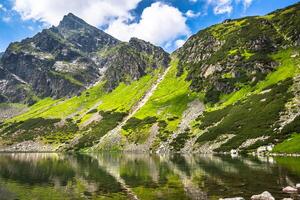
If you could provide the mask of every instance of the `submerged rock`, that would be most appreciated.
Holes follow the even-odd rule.
[[[275,200],[275,198],[267,191],[266,191],[261,194],[257,195],[253,195],[251,198],[251,200]]]
[[[288,186],[284,188],[283,189],[282,191],[286,193],[296,193],[299,191],[295,188],[290,186]]]

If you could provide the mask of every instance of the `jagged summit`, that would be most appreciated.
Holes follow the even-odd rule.
[[[85,21],[71,13],[65,15],[57,27],[53,27],[52,30],[62,35],[62,36],[81,50],[87,52],[91,52],[100,49],[104,47],[110,47],[120,43],[120,41],[112,36],[97,28],[85,22]]]
[[[87,26],[91,26],[88,24],[83,20],[72,13],[68,13],[70,14],[65,15],[61,21],[60,20],[59,27],[61,27],[73,29],[79,29]]]
[[[87,23],[83,20],[71,13],[63,17],[58,26],[53,26],[49,29],[45,29],[31,38],[24,39],[23,41],[10,44],[3,56],[1,57],[1,61],[8,74],[11,74],[26,83],[26,86],[22,82],[18,85],[18,89],[23,88],[22,96],[15,94],[13,86],[17,86],[15,83],[9,84],[10,80],[6,80],[8,76],[0,78],[0,91],[4,98],[0,98],[0,102],[34,102],[33,98],[37,99],[47,97],[59,98],[64,97],[69,97],[77,94],[101,79],[106,79],[109,90],[113,89],[126,78],[127,82],[138,79],[146,74],[145,69],[149,67],[153,68],[163,65],[165,68],[168,64],[169,56],[162,49],[144,41],[135,39],[139,45],[134,45],[131,43],[124,43],[101,30]],[[154,63],[147,57],[154,57]],[[120,70],[112,73],[115,69]],[[126,52],[128,48],[130,51]]]

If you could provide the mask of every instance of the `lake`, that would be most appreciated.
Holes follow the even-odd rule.
[[[300,158],[282,157],[271,158],[245,157],[232,158],[228,156],[205,155],[185,156],[177,155],[165,156],[138,154],[122,154],[112,153],[83,155],[71,154],[41,153],[2,153],[0,157],[0,200],[7,200],[18,199],[23,200],[66,199],[119,199],[166,200],[197,199],[218,199],[222,197],[232,197],[241,196],[248,199],[254,194],[259,194],[266,190],[270,192],[277,200],[288,196],[280,192],[284,186],[300,183]]]

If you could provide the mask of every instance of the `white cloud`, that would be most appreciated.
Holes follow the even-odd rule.
[[[242,2],[245,9],[246,9],[252,4],[253,0],[236,0],[237,4],[238,3]]]
[[[245,10],[252,4],[253,0],[234,0],[207,0],[207,5],[213,6],[214,15],[215,14],[217,15],[222,14],[226,14],[230,15],[232,13],[233,9],[233,3],[239,4],[242,3]]]
[[[34,31],[34,27],[32,26],[28,26],[27,28],[32,31]]]
[[[183,46],[186,41],[187,40],[178,39],[180,40],[176,40],[175,42],[176,48],[179,48]]]
[[[190,11],[185,14],[181,13],[179,9],[161,2],[156,2],[145,8],[142,13],[138,21],[131,13],[130,11],[136,8],[138,4],[141,0],[63,0],[13,0],[13,9],[20,14],[23,20],[33,20],[42,22],[51,25],[57,25],[64,15],[70,12],[81,18],[87,22],[97,27],[106,26],[109,28],[105,31],[121,40],[127,41],[132,37],[137,37],[144,40],[149,41],[157,45],[166,45],[168,41],[171,41],[173,47],[175,45],[174,41],[181,36],[186,36],[190,34],[189,28],[186,24],[187,17],[195,17],[200,14]],[[195,2],[198,0],[189,0]]]
[[[198,1],[196,0],[189,0],[190,2],[195,3]]]
[[[233,10],[232,1],[233,0],[209,0],[207,1],[208,5],[212,5],[213,7],[214,14],[218,15],[219,14],[231,14],[232,10]]]
[[[126,17],[130,16],[129,11],[135,8],[141,0],[75,0],[37,0],[13,0],[14,4],[13,9],[18,12],[21,16],[23,20],[36,20],[47,23],[53,25],[57,25],[64,15],[70,12],[80,17],[89,23],[96,26],[100,26],[105,25],[113,19],[121,17]]]
[[[165,45],[166,48],[168,41],[172,41],[182,35],[186,36],[190,33],[189,29],[186,24],[186,17],[176,8],[169,5],[164,4],[160,2],[156,2],[149,7],[145,8],[142,13],[140,21],[135,23],[130,24],[126,23],[126,18],[120,18],[111,23],[106,32],[122,40],[127,41],[132,37],[137,37],[144,40],[149,41],[157,45]]]
[[[190,10],[188,10],[185,14],[186,16],[190,18],[194,18],[199,16],[202,14],[199,12],[195,13],[194,11]]]

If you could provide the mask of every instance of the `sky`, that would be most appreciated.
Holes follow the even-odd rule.
[[[238,18],[246,16],[263,15],[280,8],[299,2],[299,0],[0,0],[0,52],[4,51],[11,42],[20,41],[28,37],[31,37],[43,29],[58,25],[63,16],[71,12],[84,20],[90,24],[97,27],[102,30],[123,41],[128,41],[132,37],[136,37],[150,42],[156,45],[163,47],[166,51],[171,52],[183,45],[190,36],[207,27],[225,20]]]

